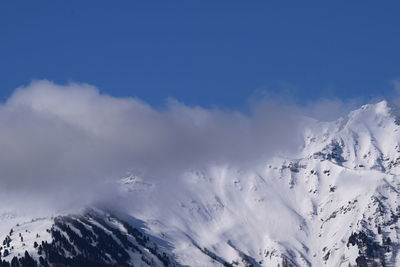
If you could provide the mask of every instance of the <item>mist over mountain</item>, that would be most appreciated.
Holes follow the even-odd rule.
[[[271,97],[252,103],[248,112],[187,106],[172,99],[164,107],[156,109],[135,98],[117,98],[102,94],[93,86],[82,84],[58,85],[48,81],[37,81],[17,90],[0,107],[0,167],[2,171],[0,228],[2,265],[48,266],[398,266],[400,262],[399,252],[400,184],[400,112],[395,100],[364,105],[340,116],[355,105],[354,101],[320,100],[303,107]]]
[[[281,105],[272,101],[253,104],[249,113],[214,108],[190,107],[171,99],[164,107],[156,109],[136,98],[117,98],[102,94],[93,86],[82,84],[57,85],[48,81],[37,81],[25,87],[17,89],[6,102],[0,106],[0,122],[2,126],[0,130],[0,167],[2,171],[1,188],[22,194],[27,198],[40,196],[60,199],[58,202],[90,201],[94,192],[105,185],[108,191],[113,181],[131,172],[162,180],[172,179],[184,171],[213,164],[253,165],[264,160],[278,151],[292,150],[299,142],[299,115],[295,106]]]

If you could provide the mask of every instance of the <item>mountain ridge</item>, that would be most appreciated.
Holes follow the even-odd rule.
[[[125,234],[132,245],[126,245],[125,250],[128,256],[122,261],[115,256],[97,263],[112,266],[227,266],[400,266],[400,132],[398,107],[386,100],[374,104],[368,104],[333,122],[305,121],[304,144],[298,152],[283,157],[275,156],[250,169],[242,169],[227,165],[215,165],[182,173],[176,180],[159,182],[132,174],[119,182],[121,202],[132,203],[124,212],[129,216],[144,223],[136,229],[160,248],[160,257],[168,257],[168,263],[164,262],[143,243],[135,250],[138,241],[127,233],[128,224],[121,229],[115,222],[124,221],[118,215],[112,216],[103,210],[85,211],[79,216],[99,216],[103,221],[103,234],[114,236],[108,231],[115,228],[116,242],[123,242]],[[49,227],[78,217],[73,214],[62,217],[48,218]],[[24,255],[23,249],[15,248],[1,260],[10,261],[19,254]],[[100,219],[93,223],[87,223],[79,232],[95,229]],[[139,250],[150,252],[145,261],[133,254]],[[57,253],[68,259],[68,253],[62,254],[69,245],[64,243]],[[52,244],[58,242],[52,233],[46,240]],[[67,264],[52,260],[46,255],[47,264]],[[37,247],[29,252],[32,258],[37,259]],[[79,251],[83,258],[88,257],[88,252]],[[78,241],[70,240],[71,245]],[[65,228],[60,234],[66,234]],[[115,221],[107,221],[112,217]],[[2,235],[7,236],[8,230]]]

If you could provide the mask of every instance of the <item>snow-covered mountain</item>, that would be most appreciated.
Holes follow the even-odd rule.
[[[4,267],[10,262],[24,266],[46,265],[65,266],[400,266],[400,111],[386,100],[375,104],[368,104],[333,122],[322,122],[304,118],[304,142],[298,151],[284,156],[280,155],[249,168],[239,168],[229,165],[215,165],[187,171],[174,179],[155,179],[133,175],[124,178],[119,182],[121,190],[118,198],[125,208],[119,210],[92,208],[73,213],[54,214],[48,217],[36,218],[9,212],[0,215],[0,233],[2,237],[1,256]]]

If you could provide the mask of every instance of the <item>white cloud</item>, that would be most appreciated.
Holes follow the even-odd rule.
[[[292,99],[268,96],[252,102],[248,113],[214,108],[210,109],[188,106],[175,100],[169,100],[164,108],[156,109],[136,98],[118,98],[99,93],[95,87],[85,84],[72,83],[68,85],[58,85],[42,79],[22,88],[18,88],[6,102],[0,105],[0,204],[7,197],[7,204],[13,198],[26,204],[38,199],[43,203],[68,206],[96,199],[99,195],[103,198],[113,198],[113,189],[108,181],[120,178],[128,172],[138,172],[151,179],[161,179],[166,182],[189,169],[201,168],[214,164],[224,164],[247,168],[263,162],[271,156],[300,147],[301,137],[302,119],[304,115],[324,120],[332,120],[359,106],[362,100],[322,99],[310,102],[304,106],[295,105]]]
[[[1,171],[0,184],[1,188],[21,197],[28,197],[44,196],[64,202],[83,201],[82,195],[90,198],[92,193],[107,180],[119,177],[127,171],[134,170],[162,179],[188,168],[193,168],[215,163],[234,164],[247,164],[261,161],[280,150],[290,149],[296,146],[298,138],[299,115],[296,108],[269,101],[264,101],[254,105],[249,115],[234,111],[196,107],[190,107],[173,100],[168,103],[165,109],[157,110],[136,98],[117,98],[102,94],[93,86],[75,83],[63,86],[47,81],[36,81],[25,87],[17,89],[14,93],[0,108],[0,167]]]

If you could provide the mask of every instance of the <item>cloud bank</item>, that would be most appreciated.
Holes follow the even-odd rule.
[[[253,105],[248,115],[235,111],[187,106],[171,99],[163,109],[155,109],[137,98],[118,98],[102,94],[93,86],[82,84],[57,85],[48,81],[36,81],[25,87],[17,89],[7,101],[0,105],[0,186],[3,192],[12,192],[12,195],[27,199],[32,196],[49,196],[61,202],[81,201],[83,196],[88,196],[106,181],[117,179],[129,171],[140,172],[156,179],[166,179],[183,170],[215,164],[247,164],[264,160],[275,153],[295,147],[298,139],[299,117],[298,109],[272,101],[264,101]]]
[[[262,163],[271,156],[298,148],[301,144],[302,138],[303,116],[309,116],[324,120],[332,120],[359,106],[362,100],[319,99],[302,106],[287,102],[282,98],[267,97],[257,101],[252,101],[247,113],[216,108],[207,108],[188,106],[175,100],[168,100],[164,108],[156,109],[137,98],[119,98],[101,94],[97,88],[86,84],[73,83],[66,85],[58,85],[45,80],[40,80],[15,90],[8,100],[0,105],[0,202],[3,206],[16,201],[31,203],[35,199],[58,206],[81,205],[100,196],[105,198],[114,194],[112,184],[128,172],[138,173],[147,179],[166,180],[178,176],[185,171],[220,164],[246,168]]]

